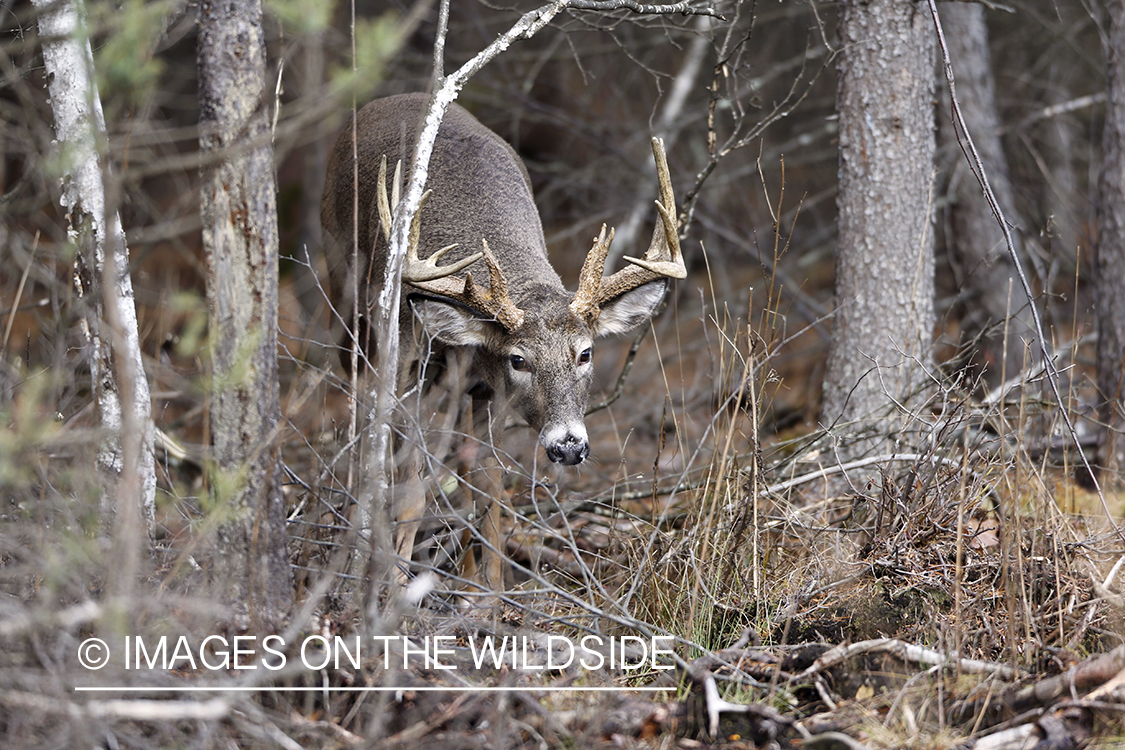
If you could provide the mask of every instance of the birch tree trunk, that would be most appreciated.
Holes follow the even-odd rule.
[[[200,3],[198,51],[201,150],[215,159],[205,173],[201,193],[203,241],[208,261],[208,298],[210,311],[212,371],[210,415],[214,469],[210,492],[223,519],[217,531],[211,577],[220,600],[233,607],[236,619],[248,616],[255,626],[267,630],[276,627],[288,611],[292,594],[279,463],[278,427],[280,419],[277,355],[278,238],[274,165],[266,103],[265,52],[260,0],[232,0],[222,3]]]
[[[154,435],[149,388],[142,361],[126,240],[117,210],[107,210],[105,182],[98,152],[98,139],[104,140],[105,120],[93,72],[92,49],[82,30],[81,0],[35,0],[34,4],[41,13],[39,27],[57,140],[64,157],[61,203],[67,212],[69,240],[76,246],[76,281],[84,309],[84,328],[90,348],[90,367],[100,423],[107,435],[98,452],[98,464],[107,482],[102,504],[103,517],[116,523],[127,554],[134,564],[142,543],[141,524],[152,541],[156,479],[153,452]]]
[[[1030,310],[1002,231],[958,143],[946,98],[939,117],[941,135],[951,155],[950,190],[953,196],[950,246],[963,275],[961,286],[967,311],[965,335],[983,337],[974,361],[985,368],[985,378],[993,385],[999,384],[1002,374],[1012,378],[1023,366],[1025,346],[1037,349]],[[1002,146],[984,7],[967,3],[942,3],[941,14],[948,51],[954,67],[963,117],[975,142],[999,206],[1010,222],[1016,219],[1010,173]],[[1017,254],[1023,255],[1023,241],[1019,231],[1011,232]],[[1011,291],[1011,318],[1007,319],[1009,287]],[[1005,327],[1008,335],[1008,348],[1004,347]]]
[[[911,0],[843,1],[840,25],[841,56],[837,100],[839,119],[839,175],[836,295],[837,307],[821,412],[821,422],[849,432],[874,425],[870,420],[887,413],[894,399],[902,400],[921,384],[920,368],[909,358],[928,358],[934,325],[933,244],[930,203],[934,148],[933,92],[934,48],[929,17],[924,8]]]
[[[1119,472],[1125,464],[1125,406],[1123,384],[1125,373],[1125,0],[1111,0],[1107,4],[1110,26],[1109,30],[1106,113],[1103,137],[1103,155],[1097,203],[1097,239],[1095,259],[1096,311],[1098,331],[1097,358],[1098,384],[1102,403],[1098,414],[1104,425],[1096,460],[1111,484],[1120,484]]]

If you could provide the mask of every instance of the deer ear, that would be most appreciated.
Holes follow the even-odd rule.
[[[414,313],[430,336],[448,345],[463,347],[483,346],[497,331],[499,327],[496,322],[483,318],[480,313],[460,304],[430,297],[414,296],[409,300]]]
[[[651,318],[664,297],[668,283],[667,279],[661,278],[630,290],[602,304],[595,326],[594,335],[598,337],[626,333]]]

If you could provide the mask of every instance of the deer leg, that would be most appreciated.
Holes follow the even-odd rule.
[[[395,545],[400,570],[399,581],[404,583],[410,565],[418,532],[426,511],[428,500],[427,488],[431,487],[433,480],[427,472],[424,480],[425,452],[430,449],[423,434],[416,435],[417,445],[409,445],[409,437],[396,459],[396,483],[393,512],[396,524]],[[442,435],[439,445],[433,446],[436,456],[443,458],[448,455],[453,431],[464,389],[465,376],[470,360],[462,351],[452,350],[447,352],[446,370],[423,398],[418,407],[418,414],[440,411],[444,402],[445,415],[439,427],[430,431],[429,435]],[[424,365],[422,373],[407,373],[400,383],[399,392],[404,392],[411,381],[426,380]]]
[[[461,536],[464,550],[459,569],[461,577],[474,583],[473,589],[486,594],[499,591],[503,589],[502,562],[499,551],[502,538],[500,513],[503,488],[503,472],[494,452],[488,452],[481,461],[482,445],[474,441],[464,445],[459,452],[461,458],[459,468],[476,516],[480,519],[479,534],[483,541],[479,562],[472,551],[474,536],[472,529],[467,527]],[[461,413],[462,433],[473,436],[475,422],[472,398],[466,395]],[[486,443],[495,445],[493,435]]]
[[[419,475],[417,453],[412,450],[410,458],[401,474],[401,481],[397,482],[394,490],[392,512],[396,523],[395,534],[395,549],[397,557],[398,575],[399,584],[406,582],[417,534],[424,514],[427,501],[425,487]]]
[[[485,486],[487,509],[483,515],[482,533],[485,543],[482,547],[482,565],[484,576],[484,583],[488,590],[496,593],[504,589],[503,583],[501,513],[503,493],[503,471],[495,457],[490,455],[485,470]]]
[[[483,541],[479,563],[472,550],[473,534],[471,528],[466,528],[462,535],[464,550],[459,570],[461,577],[474,583],[472,588],[484,594],[491,594],[503,590],[503,559],[501,555],[502,533],[501,528],[502,469],[495,457],[491,455],[485,458],[483,471],[475,473],[471,480],[477,484],[468,483],[473,506],[478,512],[478,516],[481,520],[479,532]],[[496,601],[490,597],[478,601],[478,606],[490,606]]]
[[[477,492],[474,486],[473,468],[479,460],[480,447],[472,439],[474,432],[474,417],[473,398],[465,393],[462,399],[460,430],[465,439],[458,452],[458,471],[470,500],[470,507],[475,507]],[[476,581],[479,573],[476,557],[472,552],[473,536],[471,526],[467,525],[461,535],[462,553],[458,571],[463,580]]]
[[[485,508],[482,518],[482,536],[485,542],[482,546],[482,565],[485,584],[489,591],[498,592],[503,590],[503,536],[501,528],[501,510],[505,494],[503,482],[503,469],[499,458],[503,450],[503,418],[495,419],[490,411],[488,422],[491,449],[484,462],[482,492],[478,498],[478,511],[483,503]]]

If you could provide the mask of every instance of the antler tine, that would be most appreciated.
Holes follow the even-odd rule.
[[[443,278],[456,274],[481,258],[482,253],[476,253],[446,266],[438,266],[437,261],[449,251],[457,246],[457,244],[447,246],[436,251],[424,260],[419,259],[418,254],[422,210],[433,191],[428,190],[421,197],[418,208],[413,216],[402,274],[402,280],[414,284]],[[388,200],[386,185],[386,172],[387,162],[386,155],[383,155],[380,164],[377,192],[378,211],[385,241],[390,244],[392,223],[391,202],[397,208],[400,202],[400,193],[401,161],[397,162],[392,187],[392,200]]]
[[[612,235],[611,231],[608,241],[604,239],[604,229],[584,263],[581,271],[579,288],[570,309],[577,315],[592,321],[597,319],[602,304],[638,287],[661,278],[686,278],[686,270],[678,239],[677,221],[674,215],[675,199],[662,140],[653,137],[652,146],[660,189],[660,199],[655,202],[660,219],[655,226],[651,243],[643,259],[623,256],[631,264],[608,277],[601,278]]]
[[[380,221],[385,242],[389,245],[392,220],[391,211],[387,195],[386,184],[386,173],[387,161],[385,153],[381,159],[378,178],[377,195],[377,202]],[[400,163],[396,166],[395,185],[395,202],[396,208],[398,203],[398,180]]]
[[[430,280],[410,281],[412,285],[424,291],[459,302],[494,318],[508,331],[514,331],[522,325],[524,318],[524,312],[514,304],[510,297],[506,279],[486,241],[482,238],[483,251],[470,256],[473,260],[483,258],[490,275],[490,288],[487,293],[474,283],[471,272],[463,279],[447,276]],[[438,256],[450,248],[444,248],[433,255]]]
[[[615,231],[610,228],[607,238],[607,227],[603,223],[600,233],[586,257],[580,272],[578,288],[570,305],[571,310],[578,318],[589,318],[592,313],[595,319],[600,302],[598,300],[605,264]]]
[[[642,260],[624,255],[624,259],[659,276],[681,279],[686,277],[686,269],[679,244],[677,220],[672,213],[675,209],[675,200],[662,139],[653,137],[652,148],[656,166],[661,198],[655,202],[661,221],[654,230],[650,246]]]
[[[396,161],[396,165],[394,177],[392,185],[392,196],[393,204],[397,207],[400,201],[401,185],[402,183],[401,178],[402,162],[401,159]]]
[[[390,206],[399,207],[402,160],[397,161],[392,186],[392,198],[388,201],[386,186],[386,173],[387,161],[385,153],[381,158],[379,171],[377,193],[377,200],[379,215],[385,241],[389,244],[393,219]],[[425,194],[420,203],[418,211],[415,215],[412,227],[416,229],[419,222],[421,207],[425,201]],[[412,238],[416,241],[416,231]]]
[[[482,237],[483,256],[490,275],[490,291],[487,298],[487,306],[484,311],[494,314],[497,320],[509,331],[514,331],[522,325],[524,314],[512,301],[509,294],[507,282],[486,240]],[[471,274],[467,274],[466,279],[466,290],[471,284]]]

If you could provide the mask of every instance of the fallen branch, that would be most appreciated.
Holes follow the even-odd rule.
[[[1125,646],[1119,646],[1110,652],[1090,657],[1063,673],[1026,686],[1014,687],[998,695],[988,696],[954,706],[953,716],[958,720],[983,713],[981,724],[987,726],[998,722],[1006,716],[1037,708],[1048,707],[1061,698],[1069,698],[1096,687],[1090,697],[1096,697],[1124,681],[1122,674],[1125,669]]]
[[[890,653],[905,662],[913,662],[930,665],[950,667],[955,666],[963,672],[971,674],[991,674],[1007,680],[1017,679],[1020,675],[1009,666],[992,662],[948,656],[935,650],[894,639],[877,639],[836,646],[823,654],[808,668],[796,676],[797,680],[810,679],[821,672],[841,664],[858,655],[873,653]]]
[[[218,698],[202,701],[175,701],[131,699],[96,700],[83,703],[60,700],[21,691],[8,690],[0,692],[0,703],[16,710],[25,711],[37,711],[79,719],[91,717],[153,722],[165,722],[189,720],[212,721],[225,718],[230,713],[230,704],[226,699]]]

